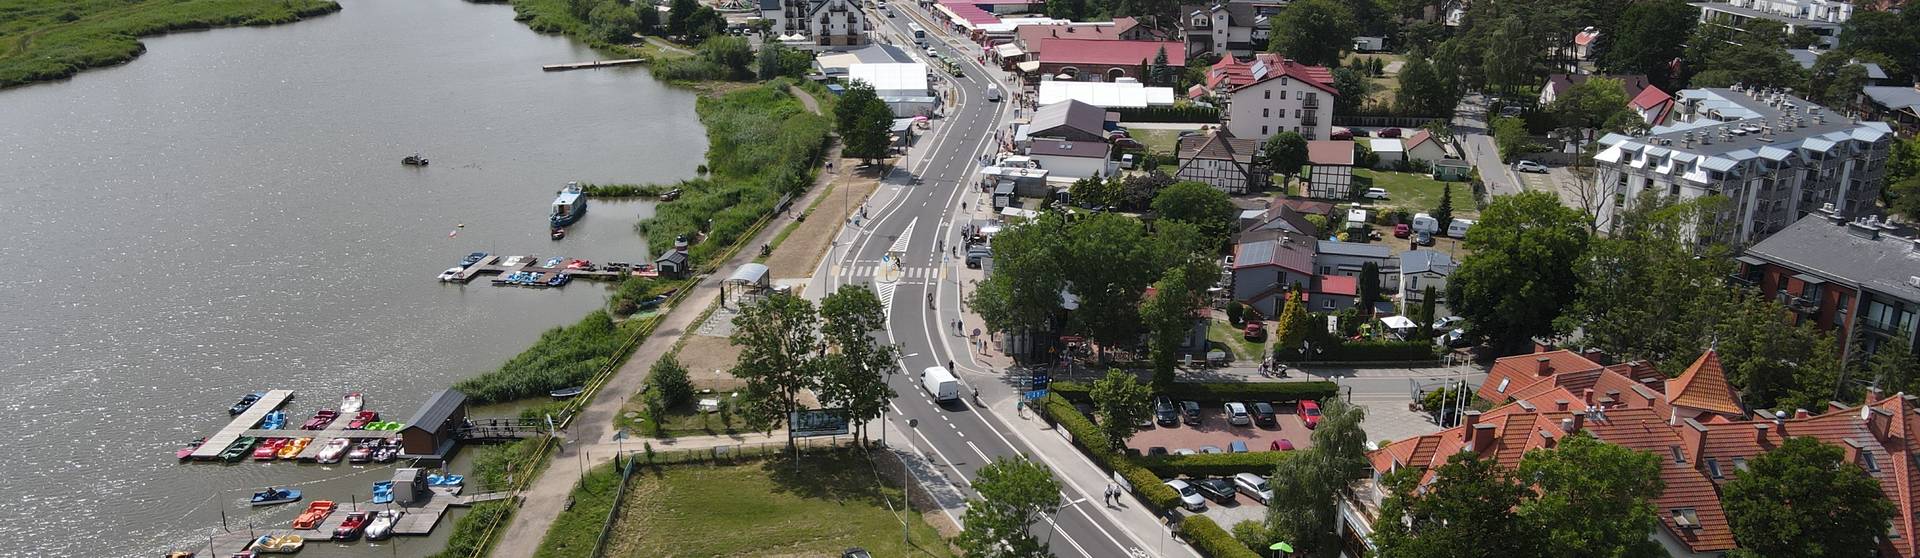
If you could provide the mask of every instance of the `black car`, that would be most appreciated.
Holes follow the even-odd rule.
[[[1252,406],[1252,412],[1255,423],[1260,426],[1272,427],[1277,425],[1275,412],[1273,406],[1267,402],[1255,402]]]
[[[1433,235],[1427,232],[1419,232],[1414,240],[1414,244],[1420,246],[1433,246],[1435,242]]]
[[[842,554],[842,558],[872,558],[872,555],[865,549],[858,547],[846,549]]]
[[[1167,448],[1163,446],[1155,446],[1148,448],[1146,454],[1149,456],[1165,456],[1170,454]]]
[[[1187,424],[1196,426],[1201,424],[1200,406],[1197,402],[1189,400],[1181,401],[1181,406],[1183,422]]]
[[[1163,426],[1173,426],[1179,423],[1178,411],[1173,402],[1169,397],[1163,395],[1154,397],[1154,411],[1157,422]]]
[[[1238,490],[1230,481],[1219,478],[1209,478],[1202,480],[1191,482],[1203,496],[1220,504],[1231,503],[1235,498]]]

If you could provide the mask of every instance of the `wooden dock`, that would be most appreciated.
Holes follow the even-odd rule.
[[[357,511],[376,512],[391,509],[405,511],[404,515],[394,528],[395,536],[425,536],[433,530],[451,507],[468,506],[481,502],[507,499],[513,497],[510,492],[500,492],[466,495],[453,495],[443,489],[436,488],[428,501],[416,506],[400,506],[396,504],[375,505],[364,502],[357,503],[337,501],[337,509],[314,529],[296,530],[288,528],[291,520],[272,529],[237,530],[212,536],[209,547],[202,547],[196,556],[231,556],[246,549],[258,536],[295,534],[304,537],[307,545],[332,544],[331,536],[348,514]],[[287,506],[296,510],[302,510],[314,499],[310,498]],[[347,544],[359,544],[363,537]]]
[[[262,422],[266,414],[278,409],[291,399],[294,393],[290,390],[268,390],[264,396],[244,412],[236,416],[224,427],[212,435],[208,436],[204,443],[191,453],[191,458],[197,460],[206,460],[217,459],[224,449],[250,430]]]
[[[545,266],[546,261],[537,256],[520,256],[521,260],[510,266],[505,264],[510,257],[490,255],[461,270],[455,282],[468,283],[483,275],[504,275],[519,272],[554,273],[564,273],[575,279],[602,280],[621,280],[634,276],[647,277],[658,276],[657,272],[650,270],[643,271],[630,269],[616,271],[598,267],[592,270],[582,269],[567,269],[564,259],[558,266]]]
[[[630,65],[643,63],[647,60],[640,58],[619,59],[572,63],[552,64],[542,65],[543,71],[561,71]]]

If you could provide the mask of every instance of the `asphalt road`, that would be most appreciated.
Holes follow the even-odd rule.
[[[928,40],[943,56],[961,61],[963,76],[942,75],[942,95],[951,95],[959,107],[940,118],[932,134],[919,139],[907,163],[895,171],[885,184],[901,184],[898,194],[870,208],[863,230],[850,244],[835,247],[823,265],[839,268],[834,284],[871,283],[891,311],[885,339],[900,346],[903,372],[890,381],[898,396],[886,418],[894,435],[911,430],[913,444],[970,495],[975,472],[993,459],[1030,453],[1026,447],[1009,437],[1010,427],[968,401],[971,388],[979,388],[987,401],[1008,400],[1018,387],[989,380],[990,370],[968,369],[967,339],[953,335],[950,322],[959,317],[961,296],[955,274],[960,265],[950,251],[959,239],[960,204],[979,201],[976,183],[979,156],[992,151],[994,133],[1011,109],[1009,103],[988,101],[984,95],[992,83],[1006,92],[1006,86],[973,61],[980,47],[964,40],[948,39],[926,14],[910,3],[893,3],[897,17],[871,16],[880,35],[907,39],[901,46],[913,49],[906,22],[920,22],[932,36]],[[1071,489],[1061,497],[1070,504],[1034,529],[1059,557],[1103,558],[1150,555],[1083,494]],[[945,366],[950,361],[961,362],[962,400],[935,404],[917,384],[919,371],[931,366]],[[906,428],[908,418],[917,420],[917,428]]]

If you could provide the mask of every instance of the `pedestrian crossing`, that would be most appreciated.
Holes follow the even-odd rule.
[[[864,278],[871,278],[880,277],[883,269],[893,269],[899,272],[897,276],[902,281],[913,282],[917,280],[922,281],[936,279],[939,275],[939,269],[934,267],[919,267],[895,268],[888,264],[872,263],[857,263],[853,265],[843,267],[844,274],[847,278],[856,280]]]

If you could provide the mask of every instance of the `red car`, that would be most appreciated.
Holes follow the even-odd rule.
[[[374,411],[359,411],[348,424],[348,429],[362,429],[368,424],[379,419],[379,414]]]
[[[302,429],[307,430],[323,430],[339,417],[339,412],[331,409],[321,409],[311,418],[303,424]]]
[[[1269,451],[1290,451],[1296,449],[1289,439],[1279,439],[1270,442]]]
[[[1264,322],[1258,321],[1248,321],[1243,331],[1243,335],[1246,340],[1253,341],[1262,340],[1265,336]]]
[[[1393,236],[1397,238],[1408,238],[1412,233],[1409,224],[1403,223],[1394,225]]]
[[[363,529],[369,520],[368,512],[357,512],[348,513],[332,535],[332,539],[339,541],[348,541],[356,539],[361,535]]]
[[[1321,416],[1320,408],[1316,401],[1310,400],[1303,400],[1298,403],[1297,412],[1298,415],[1309,429],[1316,428]]]
[[[1376,136],[1382,138],[1397,138],[1401,137],[1401,128],[1383,128],[1377,132]]]

